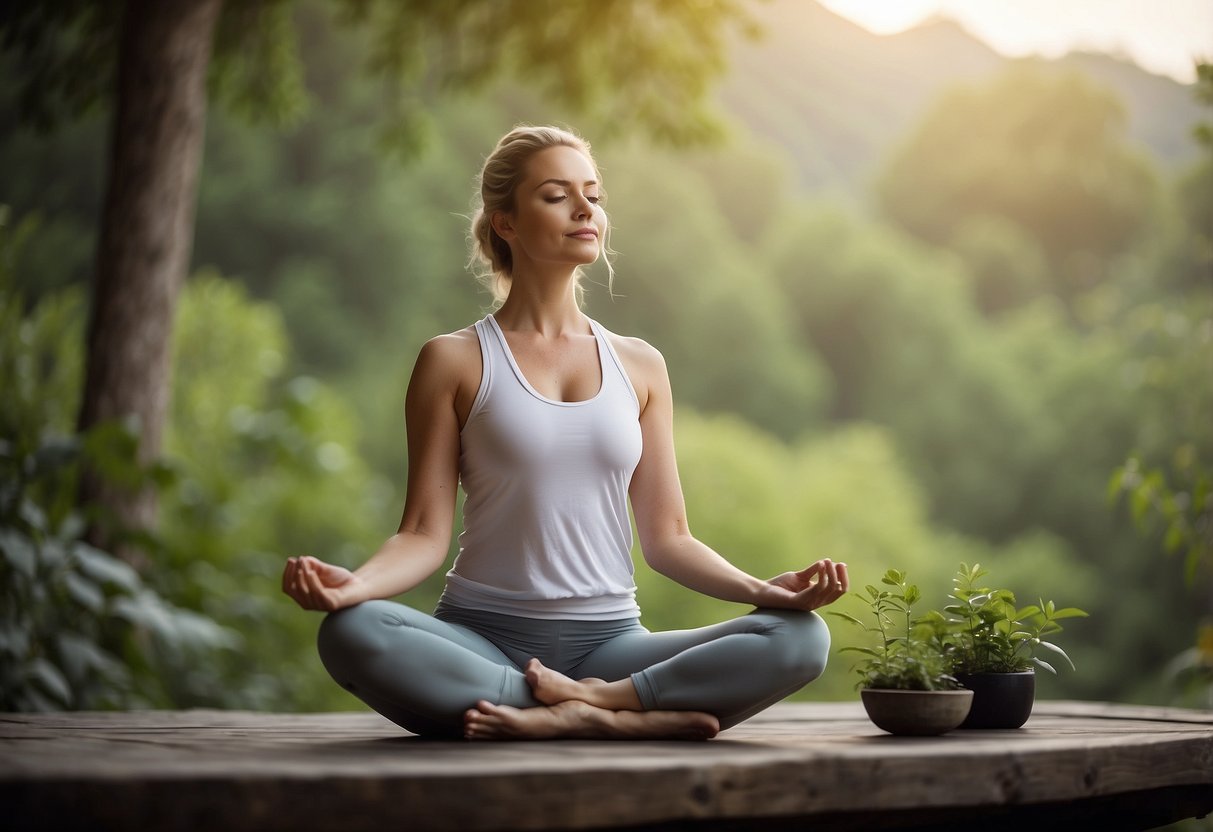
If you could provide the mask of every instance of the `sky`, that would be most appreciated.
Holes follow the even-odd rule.
[[[818,0],[822,5],[879,35],[903,31],[939,13],[958,21],[964,28],[1004,55],[1016,57],[1034,53],[1055,58],[1072,50],[1104,52],[1128,56],[1141,67],[1156,74],[1167,75],[1187,84],[1195,80],[1194,59],[1200,56],[1213,62],[1213,0]]]

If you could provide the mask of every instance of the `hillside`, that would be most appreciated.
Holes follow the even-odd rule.
[[[724,108],[753,134],[783,151],[792,160],[803,188],[861,200],[865,181],[892,144],[907,131],[940,92],[953,84],[981,82],[1016,60],[1002,56],[951,19],[938,17],[895,35],[876,35],[810,0],[775,0],[754,7],[754,15],[765,32],[759,40],[740,40],[733,45],[731,70],[718,91]],[[1124,58],[1095,53],[1073,53],[1056,60],[1038,59],[1061,70],[1076,68],[1117,93],[1126,106],[1128,134],[1169,170],[1184,166],[1198,156],[1189,128],[1203,116],[1187,85],[1148,73]]]

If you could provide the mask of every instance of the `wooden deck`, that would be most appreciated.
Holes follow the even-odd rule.
[[[746,829],[779,830],[947,829],[1081,829],[1143,829],[1213,810],[1213,713],[1071,702],[1045,702],[1021,731],[956,731],[938,738],[894,738],[868,723],[858,703],[782,704],[707,743],[571,741],[487,744],[423,741],[373,713],[291,715],[216,711],[34,714],[0,714],[0,803],[5,829],[170,830],[367,830]]]

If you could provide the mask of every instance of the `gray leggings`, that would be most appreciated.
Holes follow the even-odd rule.
[[[318,641],[321,660],[334,679],[372,708],[411,732],[427,736],[461,736],[463,713],[480,700],[522,708],[541,705],[532,696],[521,668],[532,657],[575,679],[594,677],[613,682],[630,676],[645,710],[694,710],[715,714],[724,730],[771,706],[819,676],[825,667],[831,637],[823,620],[814,612],[760,609],[735,619],[697,629],[651,633],[635,618],[611,621],[543,620],[440,606],[432,616],[392,601],[373,600],[329,614],[321,625]]]

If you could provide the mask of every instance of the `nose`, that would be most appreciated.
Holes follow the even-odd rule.
[[[573,218],[577,220],[586,219],[592,215],[592,205],[584,196],[578,195],[573,199]]]

